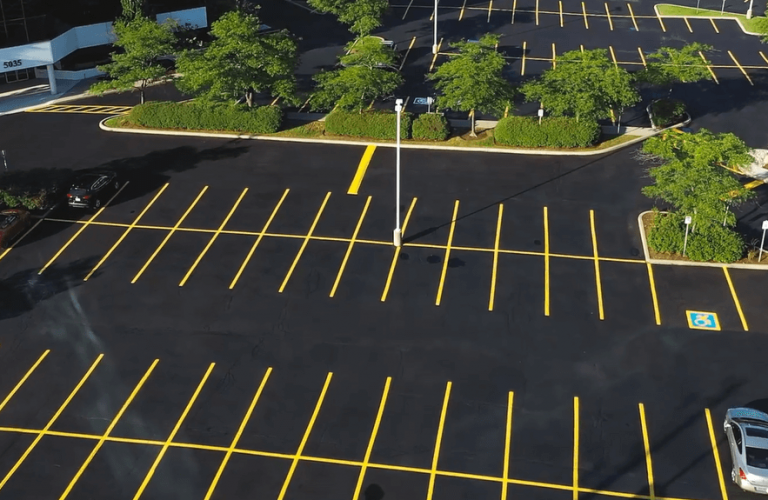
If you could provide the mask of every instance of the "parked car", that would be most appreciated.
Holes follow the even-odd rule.
[[[768,494],[768,414],[749,408],[735,408],[727,410],[725,418],[724,431],[728,440],[732,463],[731,478],[733,482],[745,491],[764,494]]]
[[[32,220],[29,212],[23,209],[5,209],[0,212],[0,248],[5,248],[9,246],[12,241],[23,233],[30,225]]]
[[[89,173],[78,176],[73,182],[67,194],[68,206],[76,208],[89,208],[98,209],[113,195],[119,190],[121,184],[115,172],[107,171],[101,172]]]

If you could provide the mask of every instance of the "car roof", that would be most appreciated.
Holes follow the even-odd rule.
[[[749,420],[756,421],[759,423],[768,424],[768,414],[751,408],[733,408],[728,410],[727,414],[731,419],[738,420]]]

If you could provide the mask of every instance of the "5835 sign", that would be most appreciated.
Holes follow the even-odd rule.
[[[5,69],[17,67],[22,65],[22,60],[20,59],[15,59],[17,60],[3,61],[3,68]]]

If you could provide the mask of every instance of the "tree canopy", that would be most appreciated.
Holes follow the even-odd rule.
[[[295,81],[294,70],[297,60],[297,46],[287,31],[265,34],[258,32],[261,24],[256,15],[239,10],[226,13],[210,27],[214,39],[205,50],[185,50],[177,58],[177,69],[184,76],[176,81],[177,86],[183,92],[214,101],[230,98],[238,98],[245,93],[248,105],[252,105],[252,92],[267,92],[274,97],[280,97],[290,102],[295,102]]]
[[[712,46],[698,42],[694,42],[679,49],[668,47],[662,47],[646,57],[647,63],[647,71],[638,72],[638,77],[643,81],[656,85],[669,87],[676,82],[689,83],[713,78],[707,66],[712,63],[701,56],[706,52],[713,50]]]
[[[173,54],[176,39],[173,32],[174,24],[167,22],[160,25],[154,20],[139,16],[130,20],[117,20],[114,25],[114,32],[117,38],[114,45],[122,50],[111,53],[112,62],[97,68],[108,74],[111,80],[98,82],[91,87],[90,91],[95,94],[100,94],[109,89],[115,89],[120,91],[133,90],[138,81],[141,98],[141,102],[144,103],[144,90],[151,83],[165,78],[166,68],[159,63],[161,57]]]
[[[616,66],[609,58],[605,49],[595,49],[583,51],[568,51],[556,60],[556,66],[543,72],[540,78],[525,83],[521,89],[527,101],[538,101],[552,114],[557,116],[572,115],[578,120],[583,119],[596,120],[610,117],[612,113],[620,115],[623,110],[637,103],[641,99],[634,85],[633,77],[625,70]]]
[[[308,0],[309,5],[322,12],[328,12],[336,15],[341,22],[349,26],[350,31],[362,37],[369,34],[381,25],[381,20],[389,4],[388,0]]]
[[[459,52],[437,68],[435,72],[428,75],[429,79],[435,81],[435,87],[439,92],[436,103],[437,107],[471,112],[471,134],[475,134],[474,111],[501,114],[511,103],[514,93],[513,87],[501,74],[506,63],[504,57],[495,50],[500,37],[494,34],[486,34],[477,42],[462,41],[455,44]]]

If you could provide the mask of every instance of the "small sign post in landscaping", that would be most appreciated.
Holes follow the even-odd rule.
[[[768,230],[768,220],[764,220],[762,224],[762,228],[763,232],[760,249],[759,255],[758,262],[760,262],[762,257],[764,242],[765,240],[766,230]]]
[[[692,217],[690,216],[685,216],[684,223],[685,221],[686,229],[684,243],[683,254],[681,255],[685,256],[687,245],[687,241],[689,228],[692,221]]]
[[[7,167],[6,157],[5,150],[0,150],[0,154],[2,155],[4,167],[5,172],[7,173],[8,168]]]

